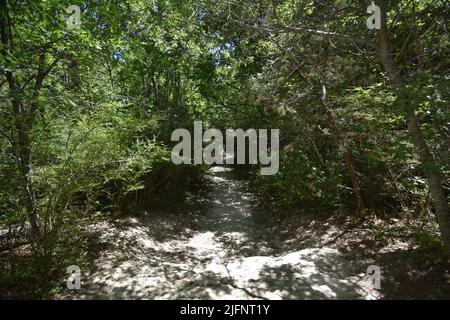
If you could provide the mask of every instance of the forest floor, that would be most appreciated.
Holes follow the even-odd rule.
[[[98,233],[102,243],[107,245],[96,261],[93,270],[83,273],[81,289],[56,298],[93,299],[301,299],[313,299],[450,298],[450,283],[442,266],[419,262],[411,252],[415,250],[406,239],[399,238],[380,241],[374,236],[368,233],[364,225],[350,228],[327,217],[296,215],[289,218],[277,219],[261,210],[256,198],[249,190],[245,180],[238,179],[230,167],[212,167],[205,176],[205,188],[191,200],[188,210],[182,213],[147,214],[140,217],[129,217],[109,222],[104,221],[95,225],[92,231]],[[381,290],[370,287],[366,271],[369,265],[378,265],[381,269]]]

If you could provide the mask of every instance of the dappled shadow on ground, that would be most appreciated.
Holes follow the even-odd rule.
[[[367,234],[361,235],[349,234],[348,238],[352,237],[352,239],[343,239],[339,241],[338,245],[342,253],[352,259],[364,259],[371,262],[371,264],[380,266],[382,273],[382,286],[381,291],[385,299],[450,299],[450,278],[448,272],[448,267],[443,263],[439,263],[427,258],[427,253],[425,251],[430,249],[413,246],[405,239],[393,239],[377,241]]]
[[[324,241],[307,241],[307,245],[302,241],[287,241],[268,215],[258,209],[256,200],[246,187],[245,182],[234,178],[231,169],[222,167],[213,167],[205,178],[205,192],[200,192],[183,214],[170,213],[146,215],[138,218],[130,217],[111,223],[103,222],[96,225],[93,231],[101,233],[102,240],[110,244],[97,261],[95,269],[85,273],[81,290],[67,297],[82,299],[96,298],[105,299],[126,299],[130,298],[147,299],[375,299],[390,295],[384,290],[378,291],[370,287],[366,277],[366,267],[375,262],[374,257],[342,251],[335,243],[328,244]],[[333,238],[323,235],[323,239]]]

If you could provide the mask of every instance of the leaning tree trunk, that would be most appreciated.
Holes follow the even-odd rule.
[[[313,84],[307,76],[301,71],[296,69],[301,78],[305,81],[316,94],[323,108],[323,111],[332,129],[333,135],[335,141],[339,147],[344,147],[344,142],[342,136],[332,112],[329,105],[327,101],[327,94],[325,85],[322,84],[322,91],[320,92],[316,90]],[[342,155],[344,163],[351,181],[352,185],[353,192],[357,202],[357,208],[356,212],[357,216],[361,217],[365,216],[366,212],[364,201],[362,195],[360,186],[354,166],[352,156],[346,147]]]
[[[361,189],[355,168],[354,166],[353,159],[347,147],[344,146],[344,140],[329,105],[328,104],[326,98],[326,90],[325,86],[322,86],[322,95],[320,101],[323,107],[325,114],[332,129],[334,136],[336,142],[339,147],[344,147],[344,151],[342,155],[347,171],[351,181],[354,195],[357,201],[357,207],[356,212],[357,216],[362,217],[366,215],[366,210],[364,202],[361,191]]]
[[[413,139],[414,146],[419,157],[428,182],[429,187],[436,213],[437,220],[441,234],[441,237],[446,249],[447,254],[450,256],[450,213],[446,197],[444,192],[442,180],[442,173],[433,156],[426,142],[417,117],[415,111],[411,108],[407,107],[407,101],[402,97],[399,102],[406,112],[406,119],[409,132]],[[404,80],[396,66],[392,55],[389,49],[389,42],[387,25],[386,20],[386,6],[384,0],[377,0],[378,4],[381,10],[381,28],[379,31],[379,58],[392,84],[399,88],[404,87]]]

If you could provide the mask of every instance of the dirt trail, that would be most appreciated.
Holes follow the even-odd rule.
[[[129,298],[152,299],[354,299],[375,299],[379,297],[378,292],[367,285],[366,276],[367,262],[358,262],[339,252],[337,248],[330,245],[325,246],[309,241],[307,246],[300,244],[295,248],[284,246],[280,240],[278,231],[268,216],[257,209],[256,200],[247,190],[245,183],[235,178],[231,168],[212,167],[206,177],[209,193],[200,199],[202,209],[185,216],[175,215],[125,219],[118,225],[103,223],[97,226],[102,235],[102,240],[111,245],[96,262],[96,269],[90,274],[83,275],[81,290],[72,298],[85,299],[92,298],[115,299]]]

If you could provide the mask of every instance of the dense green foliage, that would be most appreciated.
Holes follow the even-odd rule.
[[[191,128],[194,120],[201,120],[215,128],[281,128],[280,172],[275,176],[260,176],[259,168],[247,167],[252,185],[268,206],[286,212],[319,210],[357,216],[362,206],[356,201],[351,173],[357,178],[365,211],[367,215],[412,217],[434,222],[432,201],[424,168],[430,166],[442,175],[447,199],[450,192],[450,157],[449,58],[448,20],[450,8],[445,1],[388,1],[388,18],[391,46],[397,67],[406,81],[402,88],[392,86],[377,55],[377,32],[366,28],[366,1],[309,1],[304,0],[256,1],[105,0],[71,1],[1,0],[2,38],[0,55],[0,227],[5,243],[0,249],[0,283],[11,285],[20,278],[30,280],[43,274],[58,275],[66,264],[65,256],[81,256],[79,264],[88,263],[88,241],[80,240],[83,227],[96,218],[152,210],[183,201],[186,190],[202,173],[203,167],[173,165],[170,160],[171,134],[175,128]],[[405,118],[412,110],[416,112],[426,141],[436,161],[424,164],[415,151]],[[81,29],[68,29],[65,22],[69,3],[82,7]],[[38,217],[41,234],[34,240],[29,227],[31,211]],[[39,259],[32,267],[15,269],[11,255],[28,256],[16,263],[24,265],[31,259]],[[325,31],[347,36],[323,36],[305,29]],[[20,237],[17,251],[10,238]],[[34,294],[45,296],[49,291]]]

